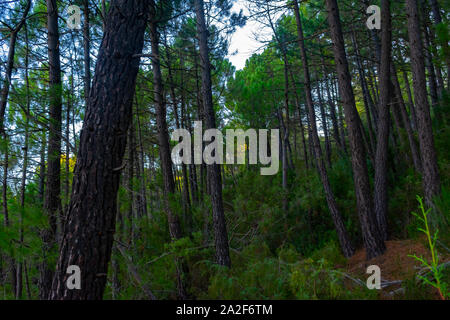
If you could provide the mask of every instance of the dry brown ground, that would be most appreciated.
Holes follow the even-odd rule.
[[[414,254],[420,257],[424,257],[427,261],[431,261],[431,255],[427,247],[426,238],[422,238],[418,240],[398,240],[386,241],[387,250],[383,255],[366,261],[365,249],[361,249],[356,252],[354,256],[347,260],[346,266],[340,266],[345,268],[348,274],[360,279],[367,279],[368,275],[366,273],[367,267],[371,265],[378,265],[381,270],[381,274],[382,282],[387,281],[391,281],[411,279],[423,268],[420,262],[409,256]],[[381,290],[380,295],[381,299],[394,298],[388,294],[402,285],[393,285]],[[444,254],[440,250],[439,255],[439,262],[443,263],[450,260],[450,255]],[[439,294],[435,289],[435,298],[439,300]]]

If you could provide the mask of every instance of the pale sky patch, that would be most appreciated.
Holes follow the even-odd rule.
[[[236,32],[232,35],[228,58],[233,65],[239,70],[244,68],[246,60],[251,57],[254,53],[258,53],[262,51],[263,44],[255,39],[254,34],[257,34],[259,30],[263,28],[260,24],[256,22],[251,19],[248,19],[246,25],[242,28],[237,28]],[[239,12],[242,8],[244,15],[248,16],[249,12],[246,6],[246,1],[239,0],[234,4],[232,12]]]

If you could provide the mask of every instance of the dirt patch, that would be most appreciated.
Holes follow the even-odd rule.
[[[365,275],[367,267],[370,265],[377,265],[380,267],[383,280],[395,280],[404,279],[413,276],[421,268],[420,263],[413,258],[409,256],[415,254],[420,257],[421,256],[427,259],[431,258],[429,252],[422,242],[421,240],[396,240],[392,241],[385,241],[387,249],[384,254],[368,261],[366,261],[366,254],[364,249],[359,250],[348,260],[346,268],[349,273],[357,275]]]
[[[359,250],[347,261],[347,265],[344,267],[350,275],[360,279],[367,279],[368,275],[366,273],[367,267],[371,265],[378,265],[381,270],[381,274],[382,282],[399,280],[412,279],[423,267],[420,262],[409,256],[414,254],[429,261],[431,260],[431,255],[427,246],[426,237],[415,240],[394,240],[385,242],[387,249],[383,255],[372,259],[366,262],[366,254],[364,249]],[[439,258],[440,264],[450,260],[450,256],[447,254],[445,255],[440,253]],[[397,285],[389,287],[382,291],[385,293],[400,287],[402,285]]]

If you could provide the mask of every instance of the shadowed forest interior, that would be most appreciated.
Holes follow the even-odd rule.
[[[0,300],[95,299],[121,300],[136,299],[445,299],[450,297],[450,97],[449,0],[58,0],[0,0]],[[232,63],[248,46],[233,36],[248,25],[253,26],[247,37],[258,45],[240,70]],[[217,146],[231,129],[247,133],[247,139],[230,141],[242,162],[221,161],[231,155]],[[277,174],[260,174],[267,164],[255,161],[252,151],[261,159],[261,144],[267,145]],[[174,157],[172,151],[187,140],[171,136],[177,128],[190,135],[192,144]],[[370,288],[368,266],[379,266],[381,287]],[[267,139],[251,138],[251,129],[279,133]],[[80,283],[70,282],[73,265],[80,271]],[[205,160],[205,153],[220,162],[194,162],[195,156]],[[222,135],[201,135],[217,127]]]

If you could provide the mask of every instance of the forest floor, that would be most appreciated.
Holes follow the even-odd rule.
[[[418,272],[424,269],[420,262],[409,255],[414,255],[425,258],[427,262],[431,260],[431,254],[427,248],[426,237],[417,239],[397,240],[386,241],[387,250],[383,255],[366,261],[366,254],[364,249],[359,249],[347,262],[345,266],[340,266],[347,271],[348,274],[354,276],[359,279],[367,279],[368,275],[366,274],[367,266],[374,265],[380,266],[382,283],[395,282],[402,281],[401,283],[393,284],[386,287],[380,290],[379,298],[386,299],[400,298],[405,293],[404,282],[413,279]],[[450,261],[450,254],[446,254],[441,251],[439,255],[439,263],[441,264]],[[432,297],[439,299],[439,295],[437,291],[432,288],[431,293]]]

